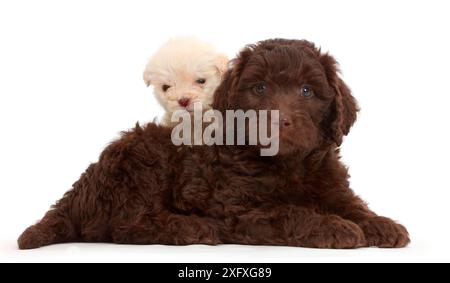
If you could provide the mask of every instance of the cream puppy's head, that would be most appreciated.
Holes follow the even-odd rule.
[[[221,82],[221,78],[227,68],[228,58],[224,55],[220,53],[211,45],[193,38],[184,37],[171,39],[166,43],[152,56],[147,65],[144,72],[144,80],[147,85],[153,85],[155,94],[157,99],[167,112],[166,115],[178,110],[182,110],[193,111],[194,103],[201,102],[204,110],[211,108],[213,96],[215,90]]]

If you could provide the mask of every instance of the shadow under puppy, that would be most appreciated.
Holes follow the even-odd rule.
[[[322,54],[313,44],[306,41],[277,39],[263,41],[243,49],[234,62],[215,94],[213,107],[223,112],[227,109],[276,109],[280,111],[280,149],[278,155],[271,157],[261,157],[257,146],[213,146],[175,147],[170,140],[170,129],[150,123],[144,127],[137,126],[105,149],[97,163],[90,166],[73,187],[37,224],[30,227],[20,236],[18,242],[21,249],[35,248],[55,243],[76,241],[139,244],[215,244],[224,243],[298,246],[320,248],[353,248],[367,246],[390,247],[403,247],[409,243],[408,233],[404,227],[387,218],[375,215],[349,187],[347,168],[339,161],[338,147],[356,119],[357,106],[348,88],[338,76],[336,62],[329,54]]]

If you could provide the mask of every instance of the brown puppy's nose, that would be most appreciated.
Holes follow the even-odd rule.
[[[190,99],[188,98],[182,98],[178,100],[178,102],[180,106],[185,107],[189,105]]]
[[[280,116],[280,126],[283,127],[290,127],[292,125],[292,121],[290,117],[288,115],[281,113]]]

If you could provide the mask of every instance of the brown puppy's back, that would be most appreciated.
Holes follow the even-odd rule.
[[[168,184],[169,166],[171,154],[176,150],[170,140],[170,129],[150,123],[143,128],[138,125],[133,129],[122,134],[121,138],[115,141],[104,150],[97,163],[91,164],[69,191],[46,214],[42,220],[26,229],[18,239],[19,249],[30,249],[57,243],[82,241],[95,242],[110,242],[114,226],[120,225],[121,220],[126,222],[129,215],[139,214],[138,210],[153,202],[150,198],[161,198]],[[158,183],[149,185],[160,190],[141,192],[146,189],[145,182]]]

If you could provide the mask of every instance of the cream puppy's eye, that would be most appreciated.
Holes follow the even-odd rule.
[[[162,89],[165,93],[170,87],[170,86],[165,84],[163,86],[162,84]]]
[[[205,84],[206,83],[206,79],[202,78],[200,78],[196,80],[196,83],[199,84]]]

